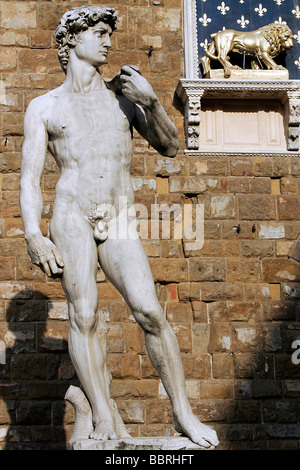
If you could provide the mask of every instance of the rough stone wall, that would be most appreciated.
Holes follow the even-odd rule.
[[[299,268],[289,257],[290,249],[300,231],[299,210],[299,185],[300,163],[298,157],[188,157],[184,155],[183,115],[174,97],[175,87],[184,70],[183,57],[181,0],[154,0],[56,1],[0,1],[0,57],[1,87],[0,184],[1,196],[0,219],[0,340],[6,344],[6,356],[0,365],[0,440],[2,449],[61,449],[70,436],[74,416],[72,407],[64,402],[63,397],[69,385],[77,382],[67,349],[68,324],[66,300],[59,281],[47,278],[27,257],[18,200],[23,114],[31,99],[61,84],[64,77],[57,59],[53,33],[62,14],[73,6],[96,3],[114,5],[119,15],[118,30],[113,36],[113,48],[102,74],[111,78],[125,62],[137,64],[153,86],[166,110],[177,126],[181,141],[181,149],[174,161],[160,156],[135,134],[132,173],[137,202],[149,205],[156,203],[203,203],[205,208],[205,242],[201,251],[189,253],[183,240],[143,240],[150,261],[160,302],[179,340],[185,371],[188,394],[195,413],[218,431],[222,449],[298,449],[300,434],[299,414],[300,366],[291,362],[292,344],[299,334],[297,309],[299,294]],[[120,295],[98,270],[100,337],[107,330],[106,346],[108,363],[113,377],[111,392],[131,434],[139,436],[164,435],[173,434],[171,408],[159,379],[146,354],[143,335]],[[45,236],[51,215],[55,184],[59,176],[58,167],[48,154],[42,181],[44,204],[41,227]]]

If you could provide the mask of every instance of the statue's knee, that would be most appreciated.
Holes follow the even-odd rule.
[[[153,334],[159,334],[166,324],[167,323],[161,308],[160,309],[160,305],[158,308],[148,309],[135,309],[134,314],[135,318],[138,323],[143,329],[146,332]]]
[[[84,308],[86,309],[78,309],[74,311],[73,322],[73,326],[77,328],[81,333],[86,334],[87,334],[96,329],[97,323],[97,318],[96,313],[93,309],[89,308]]]

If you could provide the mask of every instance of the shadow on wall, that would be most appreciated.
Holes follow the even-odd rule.
[[[0,365],[0,392],[1,396],[0,407],[0,425],[1,439],[0,446],[5,450],[62,450],[66,448],[65,424],[68,423],[68,416],[65,416],[65,405],[64,396],[67,389],[71,383],[77,384],[75,373],[67,349],[67,341],[61,336],[55,334],[56,328],[52,331],[51,322],[48,318],[48,313],[51,309],[52,305],[48,297],[38,291],[24,290],[7,302],[5,331],[3,331],[6,347],[5,363]],[[66,321],[60,321],[64,329],[68,328]]]
[[[294,299],[275,302],[263,302],[262,307],[256,302],[234,303],[226,302],[225,308],[231,321],[230,327],[221,321],[225,311],[221,303],[210,304],[212,327],[216,340],[211,346],[212,350],[214,383],[211,383],[211,391],[215,390],[215,397],[219,398],[216,393],[222,394],[222,399],[227,393],[227,399],[209,400],[200,402],[196,412],[201,419],[215,423],[215,428],[221,443],[220,450],[299,450],[300,426],[299,402],[300,392],[300,341],[299,300]],[[225,328],[231,337],[232,347],[231,353],[225,354],[224,348],[220,350],[218,339],[224,334]],[[292,296],[299,295],[299,286],[294,285]],[[248,318],[256,318],[256,322],[249,322]]]

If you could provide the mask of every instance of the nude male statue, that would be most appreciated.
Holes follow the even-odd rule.
[[[123,66],[117,78],[109,83],[102,79],[98,67],[106,63],[116,20],[114,9],[94,6],[75,8],[63,16],[56,32],[56,37],[59,44],[59,58],[66,75],[64,83],[52,91],[31,101],[25,114],[20,191],[20,205],[28,251],[32,262],[40,266],[48,276],[59,274],[68,300],[69,318],[69,350],[76,372],[91,405],[94,429],[90,437],[97,440],[118,438],[106,392],[103,355],[96,331],[96,317],[98,298],[96,279],[98,259],[106,276],[124,297],[138,323],[144,331],[146,346],[153,366],[157,369],[172,404],[175,429],[200,445],[207,447],[218,444],[216,433],[198,420],[193,413],[185,392],[185,379],[177,339],[165,317],[156,296],[151,270],[139,237],[118,237],[116,227],[123,228],[124,220],[119,203],[120,197],[126,197],[130,206],[135,202],[130,174],[132,155],[132,130],[133,126],[160,154],[172,157],[176,155],[178,147],[177,131],[167,116],[148,81],[133,66]],[[43,237],[40,228],[42,202],[40,183],[47,147],[62,171],[57,185],[50,230],[50,239]],[[114,207],[115,214],[109,211],[105,207]]]

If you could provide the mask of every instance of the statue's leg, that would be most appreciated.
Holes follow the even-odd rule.
[[[184,433],[193,441],[206,447],[217,445],[218,440],[215,432],[200,422],[193,414],[186,395],[184,374],[180,351],[176,337],[165,317],[156,295],[151,269],[140,239],[114,239],[108,238],[104,243],[99,245],[98,249],[100,262],[103,269],[108,278],[124,297],[138,323],[144,331],[147,350],[152,363],[159,373],[164,386],[172,404],[174,416],[174,423],[177,430]]]
[[[273,70],[273,69],[277,70],[280,69],[284,69],[284,67],[280,65],[277,64],[268,53],[263,51],[262,53],[261,51],[261,59],[267,68],[268,69]]]
[[[225,78],[229,78],[231,73],[230,70],[233,69],[239,69],[241,68],[237,66],[233,66],[230,61],[229,53],[231,52],[232,48],[232,43],[229,37],[225,36],[222,34],[215,36],[215,45],[217,53],[216,52],[217,58],[218,60],[223,67],[224,69],[224,76]]]
[[[96,243],[93,237],[93,230],[77,209],[72,210],[72,207],[64,207],[64,211],[60,211],[58,215],[54,215],[51,224],[51,238],[59,250],[64,260],[64,269],[61,281],[68,300],[69,320],[69,352],[78,377],[90,402],[93,416],[94,430],[90,437],[96,439],[113,439],[117,437],[114,430],[112,412],[109,405],[106,390],[104,371],[105,367],[101,345],[96,330],[96,315],[98,304],[98,297],[96,279],[97,266],[98,262]]]
[[[203,56],[201,59],[201,61],[203,68],[203,74],[206,75],[208,74],[211,69],[210,64],[210,60],[207,56]]]

